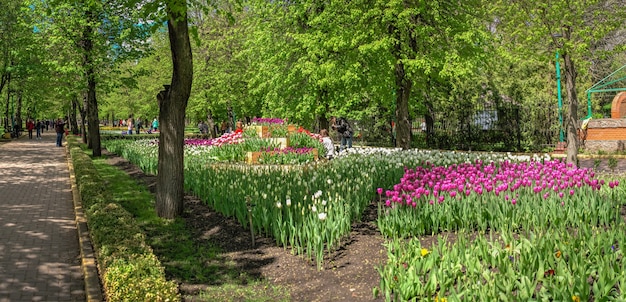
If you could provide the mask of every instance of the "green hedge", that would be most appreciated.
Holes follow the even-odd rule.
[[[78,187],[87,219],[91,237],[96,253],[100,273],[107,301],[180,301],[177,285],[173,282],[166,280],[163,267],[146,241],[145,236],[130,213],[118,204],[107,200],[106,186],[99,175],[90,158],[80,147],[75,138],[68,138],[70,154],[73,163]]]

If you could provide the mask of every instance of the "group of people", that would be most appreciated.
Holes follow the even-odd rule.
[[[228,133],[232,131],[228,121],[224,120],[221,124],[219,129],[219,133],[218,130],[217,125],[214,125],[214,128],[215,132],[220,134],[221,135]],[[205,122],[201,120],[197,125],[198,129],[201,134],[209,134],[210,129],[208,124]],[[243,130],[243,128],[244,124],[242,120],[240,120],[235,123],[235,131],[238,130]]]
[[[339,153],[348,148],[352,148],[352,140],[354,132],[351,126],[346,118],[342,117],[338,118],[332,117],[330,122],[331,128],[337,132],[340,138],[340,142]],[[329,131],[326,129],[321,129],[320,134],[322,137],[322,143],[326,149],[327,152],[326,155],[328,159],[332,159],[335,155],[335,147],[333,142],[329,135]]]
[[[26,128],[29,134],[29,138],[33,140],[33,138],[32,134],[34,129],[36,132],[36,139],[41,139],[41,133],[45,131],[48,131],[51,125],[54,129],[55,120],[43,120],[37,119],[35,120],[31,118],[29,118],[26,123]]]
[[[127,130],[126,134],[132,135],[134,130],[136,134],[140,134],[141,131],[146,128],[142,119],[137,117],[136,121],[131,113],[127,120],[121,121],[116,125],[126,126]],[[148,125],[146,132],[150,133],[158,131],[159,127],[159,123],[157,118],[155,117],[151,124]],[[115,122],[114,125],[115,127]]]
[[[56,120],[42,120],[29,118],[26,124],[26,128],[28,132],[29,139],[33,139],[33,130],[35,130],[35,140],[41,140],[41,135],[43,131],[48,131],[51,124],[57,134],[56,145],[58,147],[62,147],[62,140],[63,136],[66,132],[66,123],[64,119],[59,118],[55,121]]]
[[[29,139],[33,139],[33,130],[36,130],[36,139],[40,140],[41,138],[41,132],[45,130],[47,127],[44,122],[43,122],[38,119],[37,118],[36,122],[32,119],[28,118],[26,125],[27,132],[28,130]]]

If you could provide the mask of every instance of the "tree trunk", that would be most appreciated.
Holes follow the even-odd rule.
[[[15,116],[16,116],[16,125],[18,125],[19,129],[23,129],[22,114],[22,92],[23,91],[19,90],[17,92],[17,100]]]
[[[321,129],[325,129],[328,131],[329,131],[330,125],[328,118],[324,115],[322,113],[319,118],[319,129],[321,132]]]
[[[5,112],[5,130],[9,130],[8,129],[11,124],[11,119],[9,114],[10,100],[10,93],[11,91],[10,86],[10,82],[11,78],[10,73],[7,77],[6,83],[7,87],[6,109]]]
[[[217,132],[215,128],[215,122],[212,115],[212,111],[210,110],[208,110],[207,117],[207,122],[209,129],[211,138],[216,138],[217,136]]]
[[[94,157],[101,157],[101,147],[99,127],[98,109],[96,95],[96,75],[94,69],[92,56],[93,54],[93,42],[91,36],[93,31],[92,26],[88,25],[84,28],[83,37],[84,61],[87,80],[87,104],[86,108],[88,123],[89,140],[88,141]],[[86,20],[91,24],[94,20],[94,13],[89,9],[86,13]]]
[[[564,63],[567,96],[568,104],[568,114],[566,122],[567,140],[567,150],[566,163],[572,165],[572,167],[577,167],[578,163],[577,158],[579,142],[578,135],[578,102],[575,82],[576,84],[577,71],[569,52],[565,51],[563,56],[565,65]],[[571,37],[571,29],[569,26],[565,26],[563,32],[565,40],[569,40]]]
[[[327,101],[327,95],[328,93],[326,89],[322,89],[318,95],[318,105],[320,104],[324,104],[324,111],[323,113],[319,115],[318,121],[319,129],[316,129],[317,132],[321,131],[321,129],[325,129],[329,131],[330,131],[330,124],[328,118],[325,114],[329,112],[330,110],[329,105]]]
[[[574,167],[578,166],[577,158],[579,141],[578,136],[578,103],[575,84],[577,74],[576,69],[570,55],[566,52],[564,55],[565,67],[565,73],[568,107],[568,114],[566,130],[567,130],[567,155],[566,162]]]
[[[88,134],[86,130],[86,126],[85,122],[87,119],[87,114],[86,110],[87,104],[87,97],[85,94],[83,97],[83,102],[81,106],[81,104],[77,102],[78,107],[81,118],[81,128],[82,138],[82,142],[89,145],[88,142]]]
[[[396,91],[396,108],[395,113],[397,121],[395,126],[396,134],[396,146],[405,150],[410,148],[411,137],[409,115],[408,113],[409,109],[408,102],[412,85],[411,79],[408,79],[406,75],[403,63],[398,58],[398,62],[395,67]]]
[[[164,90],[159,93],[157,97],[159,101],[161,127],[159,147],[156,201],[156,212],[159,217],[173,219],[183,213],[184,182],[183,152],[184,136],[184,125],[185,111],[190,94],[193,76],[193,64],[188,29],[187,6],[185,0],[173,0],[165,6],[168,17],[168,30],[173,66],[171,85],[166,85]]]
[[[233,131],[235,124],[234,115],[233,110],[231,105],[229,105],[227,109],[228,117],[228,131],[231,132]]]
[[[96,96],[96,87],[95,76],[92,69],[87,72],[92,75],[89,77],[91,78],[88,82],[87,109],[86,109],[88,126],[87,130],[89,133],[89,142],[91,142],[92,156],[97,157],[101,157],[101,142],[100,138],[99,125],[98,110]]]
[[[77,120],[77,113],[76,113],[78,109],[78,99],[76,95],[74,95],[72,99],[72,104],[69,117],[70,119],[70,125],[71,131],[73,135],[77,135],[79,134],[79,130]]]

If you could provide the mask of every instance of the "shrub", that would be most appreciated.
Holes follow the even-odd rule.
[[[107,301],[180,301],[176,283],[166,280],[163,267],[154,254],[151,248],[146,242],[145,237],[133,216],[121,206],[107,200],[106,184],[99,175],[90,158],[79,146],[75,139],[67,139],[70,147],[70,155],[73,162],[77,183],[85,210],[88,225],[95,250],[100,273],[104,286],[104,292]]]

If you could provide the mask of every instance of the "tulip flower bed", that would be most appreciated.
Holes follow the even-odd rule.
[[[405,237],[435,234],[443,231],[476,230],[483,232],[487,230],[536,230],[550,228],[579,227],[583,225],[608,226],[619,220],[619,208],[621,204],[610,191],[620,182],[609,182],[607,187],[604,181],[596,179],[594,172],[588,169],[572,169],[559,160],[542,162],[534,161],[513,163],[508,161],[497,163],[487,163],[481,162],[456,164],[449,166],[437,166],[430,164],[412,169],[407,169],[400,182],[382,194],[382,189],[378,192],[386,198],[384,214],[379,215],[379,227],[384,235],[392,237]]]
[[[269,166],[217,165],[207,166],[200,161],[192,160],[187,168],[186,180],[186,188],[206,202],[209,206],[226,215],[236,217],[243,226],[248,224],[248,211],[252,213],[254,231],[274,237],[279,245],[292,248],[296,254],[305,254],[314,258],[320,266],[325,252],[333,250],[349,232],[351,223],[360,219],[363,211],[375,197],[375,189],[377,185],[390,186],[403,175],[405,165],[416,166],[431,159],[440,162],[481,159],[486,160],[497,158],[503,160],[503,155],[483,154],[460,154],[440,152],[406,151],[390,156],[385,152],[377,152],[366,155],[355,154],[325,163],[302,166]]]
[[[221,164],[214,159],[213,148],[188,144],[185,153],[185,188],[202,199],[211,207],[227,216],[235,217],[244,227],[249,225],[249,213],[252,217],[252,227],[256,233],[260,233],[274,237],[279,245],[292,248],[293,253],[308,255],[321,267],[325,253],[333,250],[341,244],[341,240],[349,234],[351,223],[360,219],[363,211],[375,197],[376,187],[390,187],[402,177],[405,165],[414,167],[430,162],[439,165],[479,160],[500,162],[509,156],[502,154],[474,154],[432,151],[411,151],[385,150],[369,151],[365,154],[353,154],[333,161],[299,166],[252,166],[241,164]],[[147,150],[156,149],[154,142],[141,142],[114,141],[105,143],[106,148],[125,157],[149,173],[156,173],[156,152]]]
[[[272,151],[264,158],[266,164],[300,164],[313,161],[315,157],[311,149],[316,147],[319,157],[325,156],[325,149],[320,142],[321,136],[302,130],[289,135],[291,147],[279,149],[280,142],[270,139],[258,137],[254,128],[247,128],[246,130],[227,133],[215,139],[185,139],[185,159],[192,155],[198,156],[193,160],[200,160],[205,163],[212,162],[245,162],[248,152],[263,152]],[[156,174],[156,170],[158,147],[158,139],[150,139],[136,140],[133,144],[114,139],[103,140],[103,145],[112,152],[119,154],[136,164],[147,173]],[[275,127],[283,127],[278,125]]]
[[[626,243],[626,229],[620,213],[624,204],[624,192],[618,188],[619,181],[605,181],[597,179],[592,171],[587,169],[573,169],[558,161],[502,162],[483,163],[478,162],[446,166],[427,165],[407,170],[398,184],[394,185],[392,190],[378,190],[382,201],[378,223],[382,233],[391,238],[388,244],[388,263],[380,269],[381,279],[380,290],[387,301],[430,300],[440,301],[479,300],[523,301],[532,300],[561,301],[624,300],[626,296],[626,262],[621,249]],[[454,232],[459,236],[452,245],[444,237],[430,250],[421,246],[417,236],[437,233]],[[470,235],[479,236],[470,241]]]
[[[238,144],[223,144],[218,148],[213,142],[187,141],[185,149],[185,189],[201,198],[207,205],[259,233],[275,238],[277,244],[315,261],[321,268],[326,254],[339,247],[350,231],[352,222],[359,220],[365,208],[374,200],[379,200],[378,226],[388,241],[388,262],[378,269],[382,280],[377,291],[389,301],[426,300],[444,301],[503,300],[507,301],[550,300],[555,301],[624,300],[626,295],[625,264],[622,249],[625,243],[626,231],[620,212],[624,204],[624,192],[618,180],[602,181],[589,169],[574,169],[547,157],[514,156],[506,154],[352,148],[333,161],[284,166],[278,165],[253,166],[217,160],[235,150],[225,149],[216,154],[216,149],[233,147]],[[122,155],[149,173],[156,173],[156,141],[105,141],[108,150]],[[455,237],[450,240],[441,237],[436,245],[423,247],[417,237],[442,233]]]

